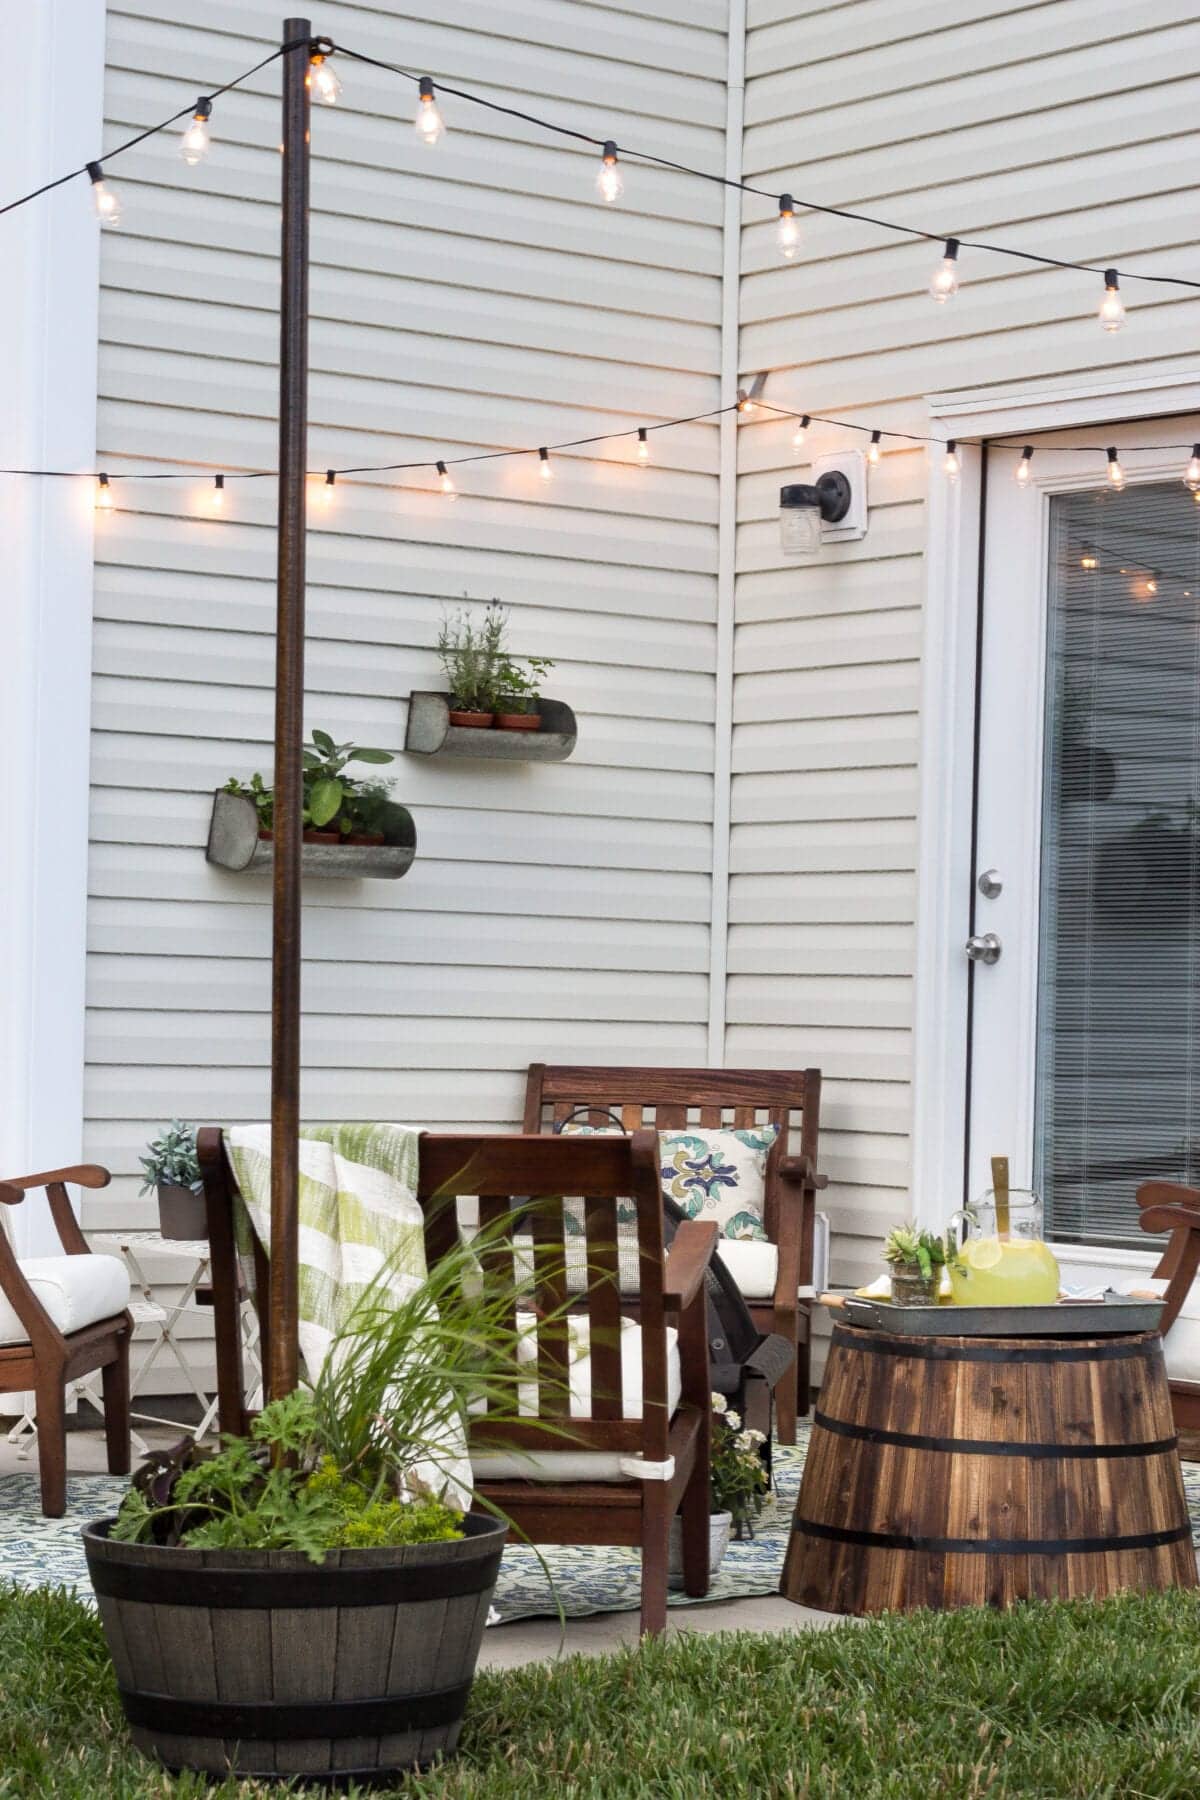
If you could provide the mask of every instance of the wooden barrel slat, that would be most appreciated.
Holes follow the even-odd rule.
[[[855,1613],[975,1604],[1008,1605],[1019,1599],[1196,1585],[1197,1576],[1160,1342],[1151,1332],[1098,1340],[912,1339],[836,1326],[812,1433],[781,1587],[796,1602],[824,1610]]]
[[[240,1774],[372,1777],[408,1768],[454,1749],[494,1587],[504,1526],[472,1514],[464,1540],[395,1550],[344,1550],[330,1554],[319,1575],[301,1554],[171,1550],[111,1542],[103,1525],[86,1529],[84,1539],[100,1612],[136,1745],[170,1767]],[[433,1598],[413,1597],[415,1587],[435,1589]]]

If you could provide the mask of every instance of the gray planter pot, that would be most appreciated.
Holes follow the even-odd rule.
[[[101,1620],[134,1744],[169,1767],[223,1775],[296,1776],[343,1784],[351,1777],[368,1780],[428,1763],[456,1747],[506,1535],[505,1523],[470,1513],[462,1540],[402,1547],[330,1551],[319,1566],[299,1552],[210,1551],[113,1542],[108,1535],[112,1520],[96,1521],[81,1533]]]
[[[710,1515],[709,1571],[711,1576],[717,1572],[727,1550],[731,1535],[732,1517],[729,1512]],[[682,1554],[682,1522],[678,1515],[672,1521],[669,1540],[668,1587],[675,1590],[682,1589],[684,1580]]]
[[[161,1237],[170,1240],[203,1240],[207,1238],[207,1226],[205,1202],[203,1192],[175,1183],[158,1183],[157,1190]]]

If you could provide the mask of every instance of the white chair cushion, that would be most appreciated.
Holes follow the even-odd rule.
[[[103,1253],[24,1259],[18,1264],[35,1295],[57,1328],[65,1335],[123,1311],[129,1300],[130,1284],[127,1268],[121,1259]],[[7,1297],[0,1291],[0,1345],[28,1343],[29,1335]]]
[[[767,1240],[721,1238],[718,1242],[717,1252],[744,1299],[768,1301],[773,1300],[778,1271],[778,1246]]]
[[[1181,1381],[1200,1382],[1200,1283],[1192,1287],[1164,1340],[1165,1361],[1168,1377]],[[1168,1284],[1164,1278],[1139,1278],[1123,1285],[1125,1290],[1143,1294],[1154,1293],[1160,1297],[1165,1294]]]
[[[632,1479],[622,1472],[620,1453],[546,1449],[542,1451],[498,1453],[472,1456],[473,1473],[481,1479],[525,1479],[550,1482],[571,1481],[618,1481]],[[569,1380],[571,1417],[591,1417],[590,1320],[572,1315],[568,1321],[571,1339]],[[642,1330],[633,1320],[621,1319],[622,1416],[628,1420],[642,1417]],[[674,1415],[681,1399],[681,1371],[677,1331],[667,1328],[667,1401],[669,1417]],[[521,1361],[536,1362],[536,1336],[532,1314],[518,1317]],[[519,1389],[520,1412],[537,1416],[537,1382],[533,1381]],[[547,1430],[547,1444],[555,1443],[553,1426]]]

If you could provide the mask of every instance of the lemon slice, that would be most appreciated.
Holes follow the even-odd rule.
[[[981,1270],[994,1267],[1001,1261],[1002,1247],[998,1237],[989,1237],[984,1239],[969,1240],[964,1249],[964,1257],[970,1267]]]

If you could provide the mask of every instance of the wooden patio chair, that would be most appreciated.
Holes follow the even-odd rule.
[[[1173,1414],[1178,1428],[1200,1431],[1200,1306],[1193,1307],[1189,1300],[1200,1263],[1200,1190],[1169,1182],[1151,1180],[1141,1185],[1136,1195],[1142,1229],[1156,1235],[1170,1233],[1169,1241],[1152,1278],[1166,1283],[1161,1324]]]
[[[427,1258],[431,1267],[459,1241],[455,1199],[478,1195],[481,1225],[499,1239],[484,1255],[484,1279],[509,1288],[514,1267],[534,1270],[529,1309],[539,1315],[536,1364],[521,1365],[544,1423],[473,1421],[470,1446],[477,1487],[534,1543],[638,1546],[642,1555],[641,1629],[653,1633],[665,1628],[670,1526],[681,1515],[685,1591],[698,1597],[708,1591],[710,1400],[704,1276],[716,1242],[716,1226],[689,1220],[665,1255],[657,1136],[644,1130],[630,1138],[422,1135],[419,1198],[424,1209]],[[236,1183],[217,1128],[205,1127],[197,1136],[209,1216],[223,1430],[244,1430],[237,1314],[237,1281],[230,1222]],[[563,1380],[568,1369],[564,1196],[586,1195],[588,1357],[570,1364],[570,1414]],[[617,1278],[617,1200],[635,1202],[641,1275],[640,1323],[622,1325]],[[269,1320],[269,1264],[260,1255],[256,1271],[260,1319]]]
[[[780,1334],[796,1349],[796,1366],[784,1372],[775,1389],[778,1435],[783,1444],[795,1444],[797,1413],[808,1414],[811,1397],[811,1302],[798,1296],[801,1287],[811,1285],[816,1194],[828,1181],[817,1169],[821,1071],[788,1071],[532,1065],[528,1071],[524,1119],[526,1134],[548,1131],[583,1108],[592,1108],[591,1121],[602,1130],[617,1113],[628,1131],[651,1125],[660,1130],[748,1128],[771,1121],[779,1132],[766,1161],[764,1222],[768,1244],[721,1241],[719,1251],[737,1282],[758,1330]],[[791,1142],[794,1132],[799,1140],[794,1153]]]
[[[21,1177],[0,1183],[0,1204],[16,1206],[30,1189],[44,1188],[64,1255],[18,1259],[0,1220],[0,1392],[35,1392],[42,1508],[45,1516],[62,1517],[66,1504],[66,1384],[92,1371],[101,1370],[108,1469],[113,1475],[130,1473],[129,1346],[133,1328],[128,1306],[129,1276],[120,1258],[92,1253],[73,1214],[65,1183],[96,1189],[108,1185],[110,1173],[97,1165],[83,1165]]]

